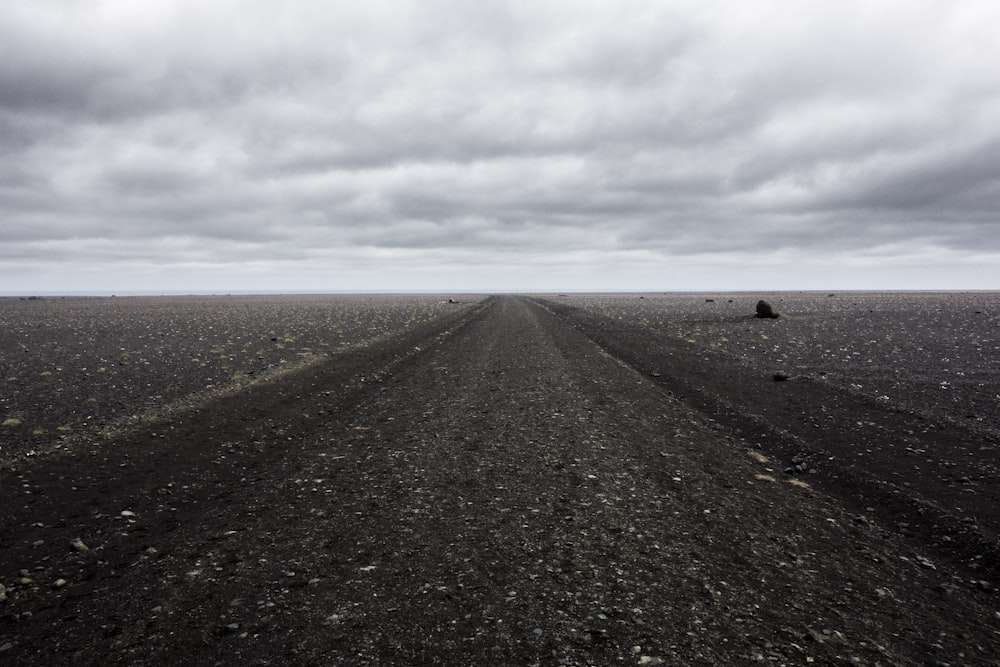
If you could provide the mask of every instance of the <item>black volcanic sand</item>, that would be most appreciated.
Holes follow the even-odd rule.
[[[740,437],[742,442],[766,449],[775,460],[777,470],[826,487],[863,515],[878,514],[902,535],[918,536],[988,577],[1000,579],[1000,295],[993,293],[849,293],[766,295],[783,315],[776,320],[752,317],[756,296],[640,295],[629,297],[579,297],[548,300],[547,307],[583,329],[596,342]],[[777,372],[791,381],[774,382]]]
[[[82,298],[0,298],[0,424],[0,457],[63,444],[69,439],[92,437],[95,431],[119,426],[123,421],[167,408],[177,401],[198,400],[205,394],[225,390],[266,373],[299,365],[459,309],[447,296],[319,295],[287,296],[205,296]],[[461,297],[462,301],[478,301],[483,297]]]
[[[145,417],[99,437],[63,441],[59,451],[9,457],[0,473],[0,660],[5,664],[634,664],[990,665],[1000,657],[996,498],[997,392],[995,295],[841,295],[824,311],[819,295],[764,295],[783,316],[767,322],[750,317],[758,296],[647,297],[498,297],[456,306],[364,344]],[[938,341],[928,319],[935,309],[952,310],[953,339]],[[931,400],[921,381],[958,390],[960,410]],[[982,357],[957,343],[973,333]],[[925,355],[911,352],[923,321]],[[890,353],[891,378],[873,366]],[[958,379],[974,369],[979,391]],[[906,333],[902,345],[869,344]],[[978,315],[957,309],[975,303]]]

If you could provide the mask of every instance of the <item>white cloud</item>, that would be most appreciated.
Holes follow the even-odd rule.
[[[749,266],[762,284],[778,275],[761,266],[810,266],[791,275],[844,287],[843,264],[856,261],[876,278],[879,265],[914,267],[894,276],[944,276],[918,269],[929,260],[979,281],[984,273],[957,270],[1000,259],[998,156],[1000,89],[991,65],[999,60],[1000,8],[989,2],[664,2],[377,2],[319,6],[308,2],[80,2],[9,3],[0,26],[0,211],[1,280],[29,288],[56,256],[67,287],[90,284],[108,268],[158,289],[159,267],[182,267],[214,289],[246,283],[245,276],[293,289],[329,289],[378,277],[379,288],[437,286],[448,279],[497,289],[556,286],[605,279],[608,287],[693,288]]]

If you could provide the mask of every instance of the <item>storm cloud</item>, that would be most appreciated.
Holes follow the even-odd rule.
[[[343,3],[46,0],[4,4],[0,42],[0,291],[424,290],[996,288],[1000,264],[1000,45],[1000,7],[991,2],[578,2],[448,1]]]

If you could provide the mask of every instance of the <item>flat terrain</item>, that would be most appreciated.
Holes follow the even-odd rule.
[[[458,309],[457,297],[361,295],[285,295],[281,296],[207,296],[31,299],[0,298],[0,420],[14,425],[2,431],[0,457],[69,443],[180,402],[198,401],[268,373],[290,368],[373,340]],[[461,301],[478,301],[483,297],[461,297]]]
[[[0,660],[5,664],[470,664],[699,664],[1000,665],[998,530],[998,296],[981,295],[767,295],[783,317],[756,321],[750,296],[501,297],[416,307],[410,316],[391,317],[378,334],[214,392],[197,391],[70,437],[4,449],[0,485]],[[41,410],[35,427],[53,433]],[[203,335],[195,318],[187,335]]]

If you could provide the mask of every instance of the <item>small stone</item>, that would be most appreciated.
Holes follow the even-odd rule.
[[[779,317],[779,315],[768,302],[764,300],[759,300],[756,306],[756,317],[759,318],[771,319]]]
[[[663,664],[663,659],[658,657],[644,655],[639,658],[638,664],[643,665],[658,665]]]
[[[13,648],[13,644],[10,642],[5,642],[4,644],[0,645],[0,652],[4,652],[9,650]]]
[[[976,582],[976,587],[981,590],[986,592],[990,592],[993,588],[992,584],[988,581],[984,580],[980,580]]]
[[[544,631],[540,628],[534,628],[533,630],[533,634],[538,637],[542,636],[543,632]]]
[[[70,541],[70,545],[76,550],[80,552],[85,552],[89,551],[89,547],[83,542],[81,538],[77,537]]]
[[[67,581],[66,580],[62,578],[58,578],[54,583],[53,581],[53,588],[57,588],[56,589],[64,587],[67,583]]]
[[[134,512],[127,510],[120,512],[120,516],[128,518],[137,516]]]
[[[0,584],[0,602],[2,602],[6,601],[7,597],[6,592],[6,588],[4,585]]]

